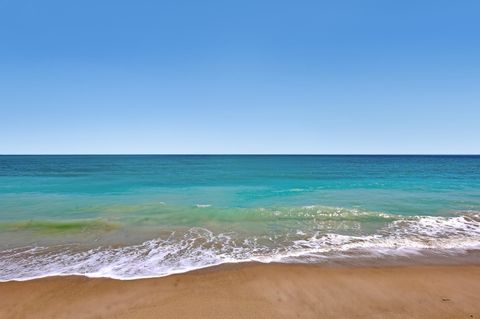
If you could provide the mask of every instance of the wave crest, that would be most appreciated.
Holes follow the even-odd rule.
[[[138,244],[119,247],[102,247],[87,249],[73,245],[49,247],[25,247],[0,251],[0,281],[23,280],[41,277],[59,275],[83,275],[93,277],[107,277],[121,279],[130,279],[162,276],[225,263],[253,261],[266,262],[317,262],[330,258],[337,258],[361,256],[389,256],[415,254],[422,254],[429,251],[460,254],[468,250],[480,250],[480,212],[462,212],[455,216],[447,217],[435,217],[427,216],[405,217],[390,215],[376,217],[389,220],[386,226],[370,234],[358,235],[350,235],[319,229],[297,229],[274,233],[266,231],[255,235],[236,232],[215,232],[207,228],[193,227],[183,231],[173,231],[164,236]]]

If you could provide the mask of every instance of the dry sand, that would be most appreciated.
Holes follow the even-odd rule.
[[[125,281],[106,279],[91,279],[83,277],[54,277],[21,282],[0,283],[0,318],[185,318],[429,318],[480,318],[480,266],[436,266],[365,268],[329,268],[311,265],[259,264],[246,264],[234,266],[218,267],[162,278]]]

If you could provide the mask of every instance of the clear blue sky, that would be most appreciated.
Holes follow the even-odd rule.
[[[480,1],[388,1],[284,1],[280,0],[156,1],[89,0],[75,1],[0,0],[0,153],[476,153],[480,153]]]

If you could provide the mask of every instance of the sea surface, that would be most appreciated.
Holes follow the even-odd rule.
[[[234,156],[181,155],[93,156],[0,156],[0,281],[23,280],[47,276],[79,274],[88,276],[127,279],[163,276],[224,263],[246,262],[353,263],[360,260],[372,262],[437,258],[453,261],[477,254],[480,250],[480,156],[253,156],[248,155]]]

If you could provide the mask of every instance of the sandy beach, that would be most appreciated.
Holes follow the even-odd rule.
[[[94,279],[83,277],[53,277],[21,282],[0,282],[0,318],[480,318],[480,266],[431,266],[364,268],[337,268],[306,265],[266,264],[244,264],[217,267],[160,278],[124,281],[108,279]]]

